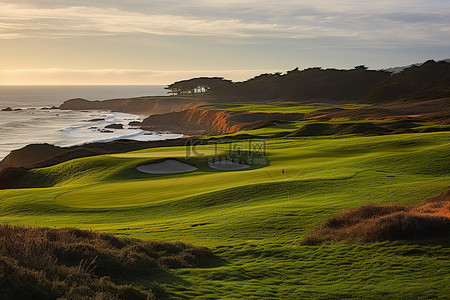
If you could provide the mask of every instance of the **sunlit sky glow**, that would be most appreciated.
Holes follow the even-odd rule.
[[[392,1],[340,0],[286,0],[278,2],[270,0],[239,1],[235,0],[151,0],[94,1],[76,0],[58,1],[48,0],[0,1],[0,84],[167,84],[177,80],[198,76],[223,76],[235,80],[242,80],[261,73],[319,66],[325,67],[348,68],[362,64],[374,69],[406,65],[431,59],[450,58],[450,0],[402,0]]]

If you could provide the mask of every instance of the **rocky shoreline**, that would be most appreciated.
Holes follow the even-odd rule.
[[[141,116],[148,116],[154,114],[160,114],[186,110],[199,107],[206,104],[206,102],[200,100],[181,97],[156,96],[154,97],[141,97],[135,98],[113,99],[98,101],[91,101],[79,98],[66,101],[58,108],[62,110],[109,110],[115,112],[120,112],[138,115]]]
[[[347,120],[385,120],[393,123],[387,126],[378,126],[374,124],[344,124],[340,125],[326,124],[312,124],[301,128],[293,132],[288,136],[307,136],[337,134],[337,133],[382,134],[415,132],[409,128],[416,126],[413,122],[432,122],[443,125],[450,124],[450,118],[447,111],[441,109],[449,104],[450,99],[446,98],[418,101],[410,103],[402,101],[353,109],[329,108],[324,108],[308,114],[290,113],[254,113],[242,111],[207,110],[200,107],[206,103],[198,100],[173,97],[143,97],[145,98],[119,99],[100,101],[89,101],[82,99],[74,99],[66,101],[61,105],[59,109],[76,110],[109,110],[130,113],[135,113],[140,109],[141,114],[150,115],[140,123],[136,122],[131,124],[144,130],[182,132],[186,137],[172,140],[141,142],[130,140],[117,140],[109,142],[100,142],[70,147],[61,147],[45,144],[33,144],[13,151],[0,162],[0,188],[9,188],[14,187],[17,181],[27,170],[54,165],[71,159],[104,154],[120,153],[148,148],[185,145],[188,136],[198,137],[203,136],[229,134],[244,130],[250,130],[269,126],[277,123],[290,122],[301,120],[320,121]],[[429,128],[429,132],[447,130],[446,128]],[[113,128],[122,128],[121,124],[114,124]]]
[[[256,129],[276,123],[295,121],[303,119],[304,114],[292,113],[254,113],[241,111],[207,110],[200,107],[208,103],[199,100],[180,97],[141,97],[143,98],[117,99],[98,101],[90,101],[82,99],[73,99],[65,101],[59,108],[63,110],[108,110],[148,116],[141,123],[131,122],[127,125],[139,127],[144,130],[151,131],[159,131],[180,132],[185,135],[196,136],[227,134],[234,133],[238,131]],[[121,124],[114,124],[117,130]]]

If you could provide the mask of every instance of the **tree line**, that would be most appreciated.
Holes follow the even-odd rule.
[[[326,101],[369,102],[389,101],[399,99],[420,99],[450,97],[450,63],[443,61],[438,62],[430,60],[423,64],[411,66],[396,74],[382,70],[370,70],[363,65],[357,66],[352,69],[323,69],[319,67],[300,70],[296,68],[285,73],[265,73],[241,82],[235,82],[219,77],[202,77],[179,81],[171,84],[166,87],[172,95],[185,96],[202,96],[212,101],[216,100],[229,102],[248,101],[286,100],[295,101]]]

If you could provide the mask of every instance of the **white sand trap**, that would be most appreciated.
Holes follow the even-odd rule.
[[[241,164],[230,161],[219,161],[215,162],[209,162],[208,164],[210,168],[218,170],[237,170],[246,169],[250,167],[250,165],[245,164]]]
[[[151,164],[138,166],[136,169],[141,172],[149,174],[171,174],[191,172],[197,170],[198,168],[194,166],[174,160],[166,160],[159,163],[155,163]]]

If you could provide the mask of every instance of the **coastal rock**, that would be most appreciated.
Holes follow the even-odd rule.
[[[12,111],[14,110],[10,107],[8,107],[1,110],[2,111]]]
[[[105,121],[105,119],[103,118],[95,118],[93,119],[88,120],[85,122],[92,122]]]
[[[137,121],[132,121],[127,124],[130,126],[140,126],[142,123],[143,122]]]
[[[195,108],[208,103],[195,99],[187,99],[183,97],[164,97],[145,97],[121,99],[115,99],[100,101],[91,101],[79,98],[67,100],[58,108],[64,110],[79,110],[83,111],[96,110],[108,110],[117,112],[121,112],[139,115],[159,114],[180,111]]]
[[[114,123],[116,124],[112,124],[105,126],[105,129],[123,129],[123,125],[119,123]]]

